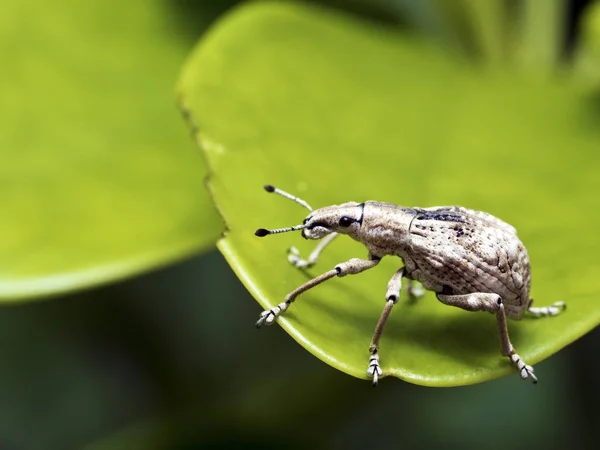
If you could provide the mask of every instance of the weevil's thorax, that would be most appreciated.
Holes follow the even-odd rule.
[[[378,258],[387,255],[403,256],[405,249],[409,242],[409,227],[416,214],[415,210],[388,203],[372,201],[366,201],[364,207],[362,225],[359,234],[354,238],[366,246],[370,253]]]

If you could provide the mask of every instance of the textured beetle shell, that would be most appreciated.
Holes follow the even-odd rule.
[[[369,217],[369,234],[358,238],[367,246],[373,255],[395,254],[403,259],[409,277],[418,281],[427,289],[439,293],[457,295],[481,292],[498,294],[502,298],[508,317],[519,318],[530,304],[530,264],[527,252],[512,226],[487,213],[456,206],[445,206],[426,208],[407,208],[379,202],[365,202],[365,220]],[[366,214],[372,208],[378,210],[378,214]],[[390,219],[395,225],[390,227]]]
[[[480,292],[498,294],[502,299],[509,317],[517,318],[526,310],[530,303],[529,295],[531,279],[529,258],[526,250],[513,227],[490,214],[461,207],[437,207],[416,210],[416,216],[409,227],[410,243],[403,257],[409,273],[427,289],[456,295]]]

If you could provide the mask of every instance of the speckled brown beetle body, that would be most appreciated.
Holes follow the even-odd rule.
[[[529,258],[526,250],[512,226],[489,214],[461,207],[404,208],[391,204],[368,201],[364,205],[367,223],[357,237],[359,241],[364,242],[371,253],[377,255],[393,254],[402,258],[405,264],[406,276],[420,282],[425,289],[439,293],[458,295],[481,292],[498,294],[502,298],[508,317],[518,318],[526,311],[530,304],[529,292],[531,279]],[[386,224],[391,221],[396,225],[393,232],[386,232]],[[398,242],[405,243],[399,246]]]
[[[509,357],[523,379],[530,378],[536,382],[533,368],[525,363],[515,351],[510,341],[506,318],[519,318],[527,311],[536,317],[556,315],[566,306],[563,302],[557,302],[550,306],[534,308],[529,295],[531,280],[530,263],[526,249],[512,226],[487,213],[458,206],[445,206],[422,208],[410,208],[376,201],[352,202],[312,210],[306,202],[271,186],[265,186],[267,192],[273,192],[295,201],[311,211],[301,225],[275,230],[258,229],[255,235],[262,236],[296,230],[302,230],[302,236],[308,239],[321,239],[320,244],[307,259],[300,258],[296,249],[291,248],[288,260],[297,267],[306,268],[315,264],[321,251],[338,235],[344,234],[363,244],[368,250],[368,259],[353,258],[338,265],[333,269],[307,282],[287,295],[285,301],[261,314],[256,326],[272,324],[300,294],[331,278],[360,273],[377,265],[384,256],[393,255],[401,258],[405,264],[391,277],[386,294],[386,305],[376,326],[371,344],[368,372],[375,386],[383,372],[379,363],[379,341],[392,308],[399,298],[403,277],[408,280],[407,289],[410,295],[418,295],[411,282],[418,281],[426,289],[434,292],[442,303],[471,311],[486,311],[496,314],[503,355]]]

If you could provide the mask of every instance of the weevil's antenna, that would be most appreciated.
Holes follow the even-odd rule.
[[[265,185],[264,188],[267,192],[271,193],[275,193],[291,200],[297,203],[306,208],[310,211],[314,211],[313,210],[308,204],[308,203],[301,199],[288,193],[277,188],[271,185]]]
[[[264,188],[267,192],[271,193],[275,193],[293,201],[308,209],[310,211],[314,210],[303,200],[277,188],[271,185],[265,185]],[[305,228],[305,224],[295,226],[277,229],[270,230],[262,228],[255,231],[255,236],[263,237],[272,234],[277,234],[292,231],[296,231]]]
[[[263,237],[272,234],[277,234],[292,231],[296,231],[305,228],[305,224],[301,224],[296,226],[284,228],[270,230],[262,228],[256,230],[255,235],[259,237]]]

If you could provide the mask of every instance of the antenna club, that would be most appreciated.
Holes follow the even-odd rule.
[[[269,230],[262,228],[255,230],[255,235],[259,237],[264,237],[271,233],[269,231]]]
[[[267,192],[277,194],[295,202],[299,204],[307,209],[311,211],[313,211],[313,209],[303,200],[271,185],[265,185],[264,188]]]

